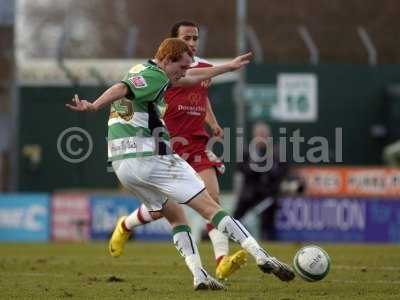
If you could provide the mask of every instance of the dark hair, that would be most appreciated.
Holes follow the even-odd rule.
[[[178,36],[178,32],[180,27],[182,26],[195,27],[199,30],[199,26],[195,23],[190,21],[183,20],[176,23],[171,27],[170,37],[173,38],[179,37]]]

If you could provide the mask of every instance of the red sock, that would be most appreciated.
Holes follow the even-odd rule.
[[[210,232],[211,231],[215,228],[211,223],[207,223],[206,226],[207,232]]]
[[[225,256],[223,255],[221,256],[219,256],[216,260],[216,262],[217,268],[223,258]]]
[[[121,225],[123,230],[127,232],[131,232],[131,230],[130,230],[126,227],[125,220],[121,223]]]

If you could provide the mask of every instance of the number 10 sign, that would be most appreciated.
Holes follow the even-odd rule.
[[[286,73],[278,74],[278,92],[277,90],[278,101],[276,109],[274,112],[274,116],[281,121],[296,122],[314,122],[317,120],[318,110],[318,88],[317,77],[315,74],[303,73],[290,74]]]

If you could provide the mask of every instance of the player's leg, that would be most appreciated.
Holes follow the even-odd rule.
[[[192,274],[194,279],[194,290],[208,289],[217,290],[224,289],[223,285],[209,275],[202,266],[201,260],[196,243],[191,234],[191,230],[187,222],[184,211],[181,206],[173,201],[169,201],[162,207],[162,213],[171,225],[173,229],[173,243],[178,251],[185,260],[185,262]]]
[[[155,213],[161,214],[160,212],[161,208],[156,204],[153,208],[151,199],[159,199],[159,194],[143,186],[133,174],[132,169],[135,165],[135,161],[130,160],[113,161],[113,168],[119,180],[126,189],[139,200],[143,201],[143,199],[149,200],[147,204],[142,203],[139,208],[133,213],[127,217],[122,215],[118,220],[109,242],[109,254],[114,257],[118,257],[122,255],[126,243],[129,239],[131,235],[131,228],[127,226],[127,218],[142,220],[144,218],[148,218],[149,212],[154,209]],[[146,161],[143,159],[143,166]],[[140,169],[136,171],[140,174]],[[150,206],[148,210],[146,206]],[[142,207],[146,209],[141,210]]]
[[[229,249],[229,241],[227,237],[216,229],[214,227],[210,222],[207,222],[207,230],[214,250],[215,258],[218,264],[224,256],[228,255]],[[202,179],[211,198],[217,203],[219,203],[219,188],[218,181],[215,168],[211,167],[198,172],[198,174]]]
[[[168,165],[167,172],[161,177],[171,176],[175,179],[168,182],[160,182],[159,187],[168,198],[174,200],[178,203],[187,204],[196,211],[204,218],[211,221],[215,228],[237,242],[248,252],[254,257],[258,265],[262,271],[275,274],[279,278],[284,281],[288,281],[294,279],[294,272],[287,266],[268,254],[257,242],[239,221],[235,220],[226,213],[209,195],[204,186],[203,181],[198,178],[199,176],[189,164],[176,155],[170,158],[170,162],[166,161]]]
[[[128,231],[132,231],[136,227],[146,224],[164,217],[160,211],[149,211],[147,207],[143,204],[142,204],[129,215],[120,220],[122,226]],[[224,235],[219,233],[217,230],[213,230],[213,226],[209,223],[207,225],[208,232],[213,231],[210,236],[210,238],[213,244],[216,257],[219,260],[228,253],[228,239]],[[199,173],[205,183],[206,187],[209,188],[211,193],[214,197],[213,199],[218,202],[219,192],[218,180],[217,179],[214,168],[211,168]],[[223,238],[226,242],[221,241]]]
[[[219,193],[220,193],[219,189],[219,185],[216,171],[214,167],[209,167],[209,168],[202,170],[198,173],[204,182],[208,192],[212,199],[217,203],[219,203]]]
[[[266,273],[272,273],[283,281],[289,281],[293,279],[295,275],[291,268],[266,252],[239,221],[234,219],[227,213],[216,203],[211,198],[205,190],[187,204],[205,218],[211,221],[215,228],[225,234],[231,239],[241,245],[249,254],[253,256],[257,264],[262,271]]]
[[[229,251],[229,241],[228,237],[215,228],[209,221],[207,227],[208,234],[212,244],[217,265],[216,272],[217,278],[221,279],[225,279],[238,270],[241,266],[245,264],[247,260],[246,252],[242,250],[238,251],[232,255],[228,255]],[[217,175],[215,167],[211,167],[201,171],[198,173],[203,180],[205,184],[207,190],[213,200],[217,203],[219,203],[219,187]]]
[[[159,219],[163,217],[162,212],[149,211],[144,204],[142,204],[122,221],[122,225],[128,230],[132,230],[136,227],[146,224]],[[216,172],[214,167],[211,167],[198,173],[200,176],[202,178],[210,194],[215,201],[219,204],[219,187]],[[222,235],[226,240],[225,246],[222,246],[223,242],[217,242],[220,246],[217,248],[221,250],[215,251],[216,256],[216,260],[219,256],[219,260],[228,253],[228,239],[223,235]],[[214,230],[213,236],[217,236],[215,239],[210,237],[211,241],[215,246],[214,240],[222,239],[218,237],[217,230]],[[209,233],[213,228],[212,224],[208,223],[207,228]],[[203,154],[202,159],[206,160],[207,158],[205,154]],[[214,251],[216,249],[214,246]]]
[[[207,273],[202,266],[198,250],[196,244],[191,235],[184,212],[181,206],[173,201],[167,201],[166,195],[163,195],[161,187],[170,187],[174,180],[169,176],[171,160],[155,156],[153,157],[128,159],[117,163],[112,163],[117,176],[123,185],[143,202],[149,211],[160,211],[170,223],[173,229],[173,240],[176,247],[179,252],[185,259],[185,261],[194,278],[194,289],[224,289],[223,285],[209,275]],[[122,240],[121,235],[129,234],[122,224],[118,222],[110,241],[110,250],[112,255],[112,250],[122,252],[123,247],[127,239],[122,244],[122,249],[117,249],[120,245],[117,244]],[[195,195],[205,188],[203,182],[198,182],[199,184],[193,187],[191,191]],[[188,199],[192,198],[192,194]]]
[[[149,211],[145,205],[141,203],[141,205],[125,218],[123,224],[127,230],[131,231],[136,227],[146,224],[159,219],[163,217],[162,213],[160,212],[153,211]]]
[[[130,239],[132,232],[132,226],[131,228],[126,225],[129,218],[136,217],[140,218],[145,218],[146,214],[150,214],[158,215],[162,216],[161,208],[157,208],[157,210],[152,210],[153,208],[148,209],[145,204],[142,203],[131,215],[127,216],[122,216],[118,218],[117,223],[114,230],[112,235],[109,241],[109,254],[114,257],[120,257],[123,253],[126,242]],[[141,188],[131,189],[133,188],[127,188],[133,196],[138,199],[146,199],[158,197],[158,193],[151,191],[145,190]],[[136,212],[138,215],[134,216]]]
[[[219,204],[219,186],[215,167],[213,165],[216,161],[211,161],[207,155],[205,150],[205,146],[202,142],[199,146],[198,157],[199,161],[194,162],[192,158],[191,163],[201,168],[205,162],[209,167],[200,171],[198,173],[203,180],[209,193],[214,200]],[[133,230],[135,227],[143,225],[159,219],[163,217],[161,213],[159,212],[148,211],[145,205],[142,204],[127,217],[125,219],[122,224],[129,230]],[[214,251],[216,256],[216,260],[221,260],[223,256],[227,255],[228,251],[229,251],[228,240],[225,236],[217,233],[218,231],[213,229],[213,224],[207,223],[207,232],[213,231],[210,237],[214,247]],[[225,239],[227,242],[220,242],[221,239]],[[214,246],[218,244],[217,248]],[[216,160],[216,156],[214,155]]]

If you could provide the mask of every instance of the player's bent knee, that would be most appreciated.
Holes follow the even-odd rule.
[[[158,211],[151,211],[153,212],[149,212],[153,220],[157,220],[163,217],[162,213]]]
[[[210,196],[213,200],[215,202],[219,204],[220,203],[219,199],[219,195],[218,193],[210,192],[209,191]]]
[[[208,220],[209,220],[214,216],[217,211],[221,209],[221,208],[218,203],[215,202],[208,193],[209,192],[205,191],[188,203],[188,207],[189,206],[196,211],[204,218]]]

